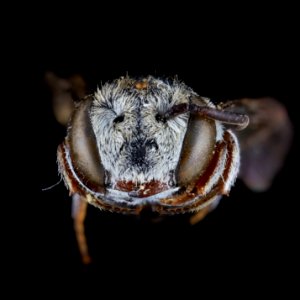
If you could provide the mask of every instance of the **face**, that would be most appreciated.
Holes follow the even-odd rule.
[[[139,87],[137,82],[127,78],[123,78],[110,84],[106,84],[95,94],[90,113],[92,126],[94,130],[98,149],[107,178],[106,184],[111,188],[124,190],[129,189],[131,185],[142,188],[147,183],[151,182],[168,188],[175,185],[175,172],[179,159],[185,134],[188,124],[189,114],[185,113],[168,120],[164,118],[165,113],[175,105],[188,102],[192,92],[184,85],[175,81],[171,85],[149,76],[144,82],[144,86]]]
[[[239,150],[237,141],[233,133],[225,130],[218,119],[241,123],[243,116],[232,114],[227,115],[217,109],[208,99],[200,97],[188,87],[177,80],[165,81],[150,76],[141,80],[137,80],[126,77],[103,85],[94,95],[88,97],[79,104],[72,118],[66,140],[58,149],[58,160],[61,172],[72,194],[78,193],[96,206],[108,210],[129,213],[138,213],[145,207],[150,207],[155,211],[165,214],[198,210],[214,201],[222,194],[228,193],[237,175],[239,164]]]

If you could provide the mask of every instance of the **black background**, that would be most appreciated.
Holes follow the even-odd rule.
[[[217,100],[269,96],[275,97],[286,106],[295,129],[298,121],[293,77],[294,61],[278,47],[277,40],[264,37],[260,39],[231,40],[228,36],[198,45],[185,32],[169,37],[167,33],[164,42],[157,41],[157,34],[161,37],[162,32],[146,35],[142,43],[136,41],[134,32],[128,31],[116,36],[117,42],[112,43],[103,35],[90,40],[78,33],[77,38],[56,39],[56,31],[45,34],[41,43],[35,41],[34,46],[29,49],[30,56],[29,66],[23,69],[23,76],[30,78],[30,104],[27,108],[30,116],[32,142],[29,148],[28,164],[25,179],[33,189],[29,212],[25,217],[28,229],[25,236],[19,231],[17,241],[25,254],[26,270],[33,268],[37,278],[44,278],[52,273],[51,280],[41,280],[47,284],[55,286],[61,279],[84,282],[93,279],[103,288],[106,282],[113,280],[119,283],[132,280],[132,285],[126,288],[135,289],[136,282],[142,282],[151,275],[152,280],[142,284],[146,289],[164,284],[167,279],[173,283],[172,289],[179,288],[184,283],[191,288],[200,285],[203,278],[207,281],[226,278],[233,274],[232,284],[250,284],[248,280],[243,280],[247,274],[254,273],[251,283],[266,286],[265,277],[280,283],[282,277],[293,264],[293,254],[295,250],[297,215],[295,209],[297,190],[295,171],[298,162],[295,140],[283,168],[276,178],[272,187],[268,192],[258,194],[250,191],[238,180],[229,197],[224,197],[217,209],[202,222],[194,226],[189,226],[184,216],[171,217],[160,223],[107,213],[90,206],[86,223],[87,236],[94,263],[88,267],[81,266],[71,220],[71,200],[63,183],[49,191],[40,191],[59,180],[56,162],[56,148],[65,136],[65,128],[56,123],[52,111],[50,94],[44,82],[44,73],[50,70],[64,77],[78,72],[88,81],[91,92],[100,83],[128,74],[134,76],[151,74],[155,76],[177,76],[201,95]]]

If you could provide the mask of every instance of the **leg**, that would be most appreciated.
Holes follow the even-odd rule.
[[[74,228],[78,245],[82,260],[84,264],[88,264],[92,261],[89,255],[88,250],[87,242],[84,230],[84,223],[88,204],[83,197],[78,195],[79,194],[74,194],[72,198],[72,215],[74,223]]]

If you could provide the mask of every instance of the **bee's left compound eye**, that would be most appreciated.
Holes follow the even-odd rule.
[[[87,99],[83,101],[75,112],[73,116],[68,136],[68,141],[70,149],[70,158],[74,169],[82,182],[87,186],[91,188],[95,191],[102,192],[104,191],[105,176],[98,150],[95,136],[90,119],[89,112],[92,100],[91,99]]]
[[[216,135],[216,131],[215,122],[204,118],[197,114],[191,114],[186,135],[184,141],[181,153],[181,157],[178,166],[177,173],[177,177],[179,185],[185,186],[192,182],[195,182],[199,177],[209,162],[212,156],[215,145]],[[202,105],[204,104],[199,99],[195,99],[196,103]]]

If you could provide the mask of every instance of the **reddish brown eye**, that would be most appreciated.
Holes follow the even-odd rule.
[[[197,114],[191,114],[190,117],[188,127],[184,141],[181,153],[181,157],[178,165],[177,174],[178,185],[186,186],[194,182],[202,174],[210,160],[212,156],[214,147],[216,142],[216,131],[215,122],[211,120],[205,119]],[[203,105],[202,101],[199,99],[195,99],[196,104]]]
[[[104,192],[104,171],[98,149],[94,132],[90,121],[89,112],[92,100],[88,99],[83,101],[75,112],[71,124],[69,131],[68,139],[70,150],[70,155],[72,164],[77,175],[86,186],[95,191],[100,192]]]

